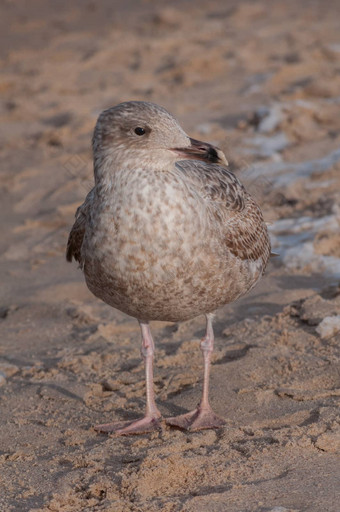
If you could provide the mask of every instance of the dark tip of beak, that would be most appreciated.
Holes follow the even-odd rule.
[[[202,142],[198,140],[192,139],[190,139],[191,145],[192,147],[200,153],[202,153],[203,158],[213,163],[218,163],[219,159],[217,151],[217,148],[216,148],[208,143]]]
[[[178,153],[183,159],[193,159],[200,160],[212,163],[216,163],[225,165],[229,165],[222,150],[208,143],[204,142],[194,139],[190,138],[190,146],[182,148],[174,148],[174,151]]]

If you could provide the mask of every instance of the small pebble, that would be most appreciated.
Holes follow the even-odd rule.
[[[336,315],[338,316],[333,316],[325,317],[321,322],[316,328],[316,332],[319,334],[322,339],[330,337],[334,335],[338,332],[340,332],[340,315]]]

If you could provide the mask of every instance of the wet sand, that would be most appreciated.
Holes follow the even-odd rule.
[[[86,2],[59,2],[58,10],[43,1],[32,0],[29,11],[11,1],[1,3],[0,40],[1,89],[1,235],[0,454],[0,509],[8,511],[213,512],[338,512],[340,496],[339,357],[340,324],[340,8],[336,1],[268,2],[173,2],[171,9],[163,2]],[[245,298],[216,312],[216,350],[213,357],[211,399],[216,412],[228,420],[225,429],[188,434],[165,427],[160,433],[128,438],[115,438],[96,434],[91,427],[96,423],[136,417],[144,405],[144,370],[140,355],[140,338],[138,322],[96,300],[85,287],[81,271],[65,262],[64,249],[74,213],[92,184],[90,141],[97,114],[106,107],[131,98],[157,102],[174,113],[190,136],[218,144],[226,154],[232,168],[261,204],[270,226],[273,248],[280,255],[273,259],[261,283]],[[204,317],[180,324],[154,323],[152,327],[156,344],[155,390],[164,416],[186,412],[198,403],[202,384],[202,364],[199,341],[204,331]]]

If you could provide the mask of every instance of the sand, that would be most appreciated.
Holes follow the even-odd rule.
[[[338,1],[235,2],[176,1],[168,8],[165,2],[57,2],[32,1],[25,10],[25,3],[3,1],[0,8],[1,124],[1,225],[0,466],[0,509],[5,511],[210,512],[338,512],[340,496],[339,362],[340,320],[340,92],[340,11]],[[216,350],[212,361],[211,400],[215,411],[227,419],[225,429],[190,433],[165,428],[157,434],[118,439],[96,434],[91,427],[98,422],[134,418],[144,409],[143,365],[139,353],[140,336],[138,322],[96,300],[86,288],[80,270],[65,262],[64,249],[75,211],[92,185],[90,141],[96,118],[102,109],[129,99],[151,100],[171,110],[191,136],[215,143],[225,151],[231,166],[261,203],[278,257],[273,259],[261,283],[245,299],[219,310],[216,317]],[[154,323],[152,327],[156,344],[155,387],[160,408],[164,415],[178,414],[196,406],[202,387],[202,361],[198,342],[204,331],[204,317],[180,324]]]

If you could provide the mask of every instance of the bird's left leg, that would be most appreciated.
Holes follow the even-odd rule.
[[[206,334],[201,343],[201,349],[203,353],[204,365],[204,372],[203,389],[201,401],[195,410],[179,416],[168,418],[167,417],[166,422],[168,425],[188,430],[197,430],[213,428],[218,428],[224,425],[225,421],[214,413],[210,405],[208,396],[209,394],[209,382],[211,359],[214,343],[214,336],[212,324],[213,315],[208,313],[206,317],[207,321]]]
[[[144,433],[159,429],[160,427],[161,414],[155,402],[155,396],[153,386],[153,370],[154,344],[150,329],[149,324],[140,322],[140,325],[142,337],[142,345],[141,352],[145,362],[146,390],[146,408],[145,415],[143,418],[133,421],[129,421],[114,423],[99,425],[94,427],[96,431],[104,433],[109,433],[113,432],[117,435],[128,435]]]

